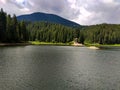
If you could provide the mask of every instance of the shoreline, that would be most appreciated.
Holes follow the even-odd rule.
[[[97,49],[95,50],[103,49],[107,49],[120,48],[120,44],[103,44],[105,45],[99,44],[86,44],[84,45],[90,49]]]
[[[85,45],[79,43],[73,42],[64,43],[58,42],[60,43],[47,42],[45,42],[33,41],[28,42],[32,44],[30,45],[47,45],[60,46],[72,46],[81,47]]]
[[[28,42],[32,45],[51,45],[64,46],[71,46],[71,44],[69,43],[58,43],[48,42],[44,42],[34,41],[30,41]]]
[[[83,44],[75,42],[63,43],[58,43],[46,42],[32,41],[28,41],[30,42],[16,43],[0,43],[0,46],[21,46],[34,45],[47,45],[60,46],[70,46],[83,47],[83,46],[88,47],[92,49],[97,49],[106,48],[109,47],[107,48],[112,47],[120,47],[120,44],[111,44],[109,45],[105,44],[107,45],[95,44]]]
[[[0,43],[0,46],[21,46],[32,45],[30,43]]]
[[[89,46],[100,47],[120,47],[120,44],[83,44],[86,46],[91,47]]]
[[[75,41],[72,45],[72,46],[83,47],[84,45],[80,43],[76,42]]]
[[[88,47],[90,49],[96,49],[96,50],[100,49],[100,47],[92,46]]]

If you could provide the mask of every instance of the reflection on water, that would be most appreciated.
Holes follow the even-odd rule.
[[[22,46],[18,47],[0,47],[0,90],[120,90],[120,50],[119,48],[111,49],[97,50],[93,50],[83,47],[79,47],[59,46]]]

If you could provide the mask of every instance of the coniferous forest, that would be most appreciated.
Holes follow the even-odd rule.
[[[106,44],[120,44],[120,23],[119,25],[115,24],[102,24],[98,25],[93,25],[86,28],[82,30],[81,31],[81,36],[84,40],[84,43],[91,43]]]
[[[37,23],[32,23],[27,26],[27,28],[29,35],[29,40],[31,41],[35,41],[35,40],[43,42],[62,42],[64,43],[73,41],[74,37],[75,29],[73,28],[67,27],[59,24],[55,24],[46,22],[35,22]]]
[[[5,42],[9,43],[7,42],[11,43],[24,41],[28,41],[28,36],[26,26],[24,21],[19,22],[18,20],[17,22],[17,18],[16,15],[12,15],[14,16],[12,18],[11,15],[7,15],[3,10],[4,9],[1,9],[0,14],[0,42]]]
[[[73,41],[76,38],[78,38],[78,42],[81,43],[88,43],[109,44],[120,44],[120,25],[112,24],[105,24],[95,25],[80,27],[73,28],[73,27],[64,26],[64,25],[47,22],[37,22],[31,23],[33,22],[18,21],[16,15],[11,16],[4,12],[3,9],[1,9],[0,14],[0,42],[3,43],[14,43],[21,42],[32,41],[49,42],[60,42],[64,43]]]

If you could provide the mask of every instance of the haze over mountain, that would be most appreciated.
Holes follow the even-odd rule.
[[[35,12],[35,13],[23,15],[17,17],[17,19],[21,21],[22,20],[33,22],[40,21],[41,22],[42,21],[54,23],[65,25],[65,26],[76,27],[80,26],[80,25],[74,22],[63,18],[57,15],[53,14],[48,14],[39,12]]]
[[[0,0],[0,8],[3,8],[7,13],[12,14],[10,15],[16,14],[16,16],[22,15],[25,14],[29,14],[35,12],[41,12],[50,13],[61,16],[69,20],[71,20],[80,24],[81,25],[92,25],[104,23],[104,22],[114,24],[120,24],[120,0]]]

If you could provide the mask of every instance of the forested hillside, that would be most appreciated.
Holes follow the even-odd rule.
[[[60,24],[65,26],[74,27],[79,27],[80,25],[74,22],[63,18],[54,14],[49,14],[37,12],[35,13],[25,15],[21,15],[16,18],[21,21],[22,20],[28,21],[31,22],[46,22]]]
[[[102,24],[98,25],[94,25],[84,28],[86,29],[81,30],[81,36],[83,40],[84,38],[84,43],[92,43],[107,44],[120,44],[120,25],[112,24]]]
[[[10,42],[8,43],[13,42],[11,43],[17,42],[26,41],[29,39],[27,38],[28,36],[25,23],[24,21],[18,22],[16,17],[14,14],[12,18],[11,15],[7,15],[3,10],[4,9],[1,9],[0,14],[0,42],[8,42],[6,43]]]
[[[36,41],[51,42],[62,42],[64,43],[73,41],[74,38],[78,37],[77,32],[81,30],[77,30],[73,28],[69,27],[59,24],[52,23],[46,22],[36,22],[32,23],[24,21],[18,21],[16,16],[14,14],[12,18],[11,15],[6,15],[8,14],[4,12],[3,9],[1,9],[0,14],[0,42],[11,43],[21,42],[28,41],[34,41],[38,40]]]
[[[13,43],[29,41],[33,41],[48,42],[60,42],[64,43],[73,41],[75,38],[78,42],[87,44],[85,43],[91,44],[95,43],[100,44],[120,44],[120,25],[112,24],[102,24],[98,25],[86,26],[80,27],[82,26],[76,28],[65,26],[64,25],[47,22],[30,22],[18,21],[15,15],[14,14],[11,18],[11,15],[7,15],[3,10],[4,9],[1,9],[0,14],[0,43]]]
[[[46,22],[34,22],[36,23],[32,23],[27,26],[28,31],[29,35],[29,40],[31,41],[35,41],[35,40],[43,42],[61,42],[66,43],[64,42],[69,42],[73,41],[73,39],[77,37],[77,32],[75,31],[79,31],[81,30],[77,30],[73,28],[64,26],[59,24],[50,23]]]

